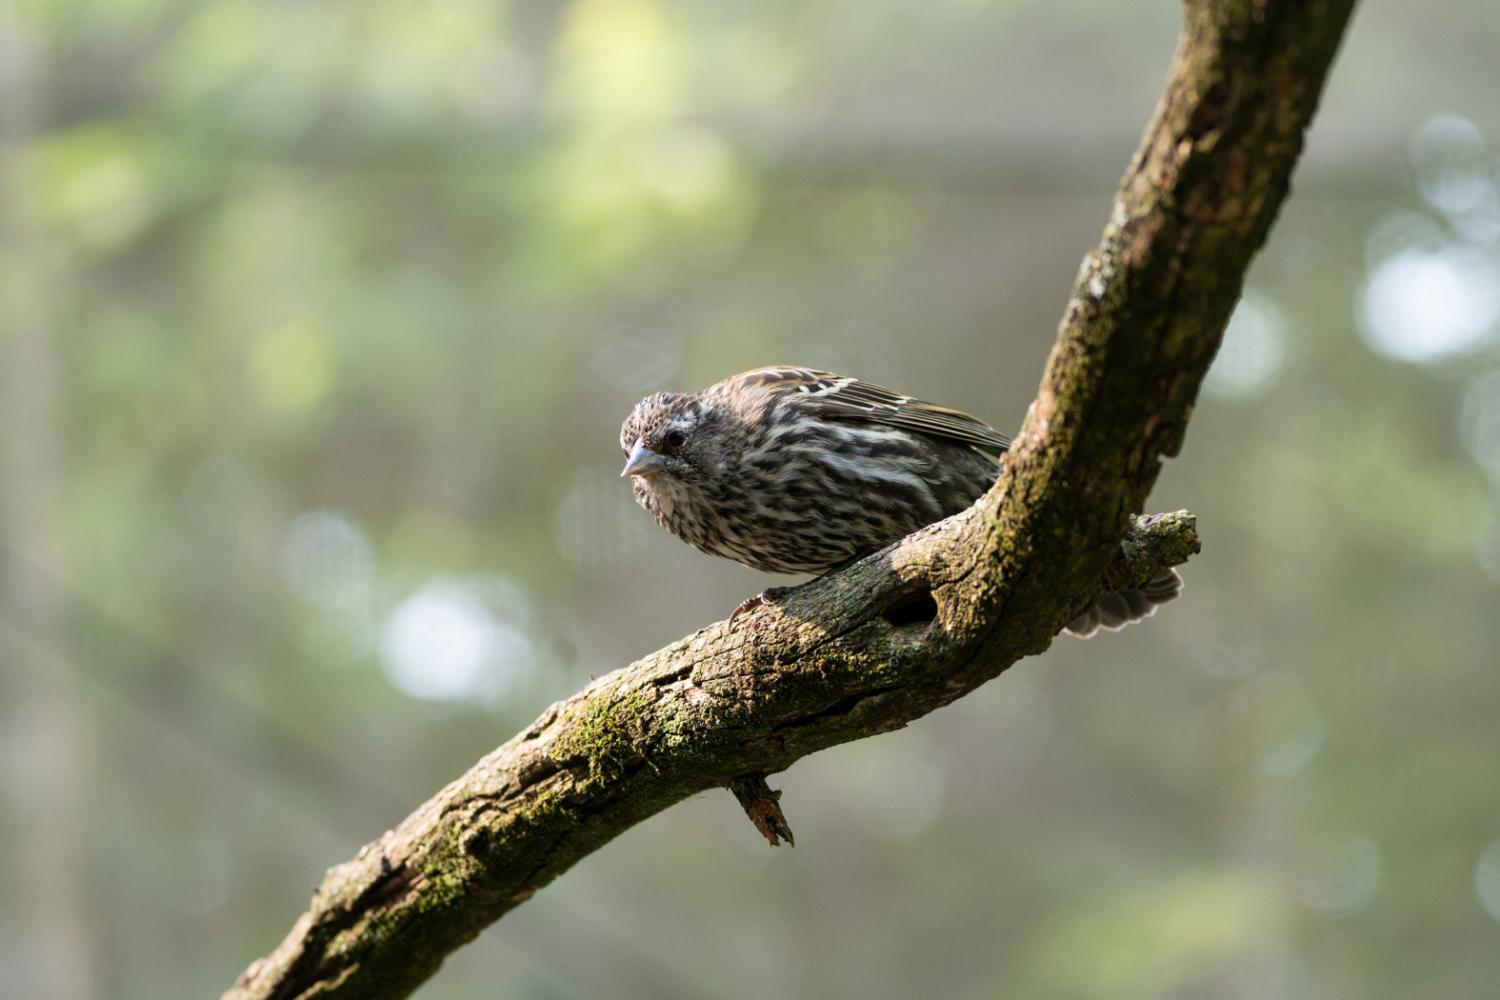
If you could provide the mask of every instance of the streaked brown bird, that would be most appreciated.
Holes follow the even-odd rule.
[[[853,378],[795,366],[775,366],[739,373],[697,393],[655,393],[639,402],[621,427],[621,445],[627,457],[622,476],[630,476],[635,499],[668,531],[702,551],[773,573],[823,573],[879,550],[923,526],[966,509],[992,486],[1010,440],[973,416]],[[1084,638],[1103,628],[1115,630],[1145,617],[1181,591],[1181,577],[1167,569],[1141,590],[1107,595],[1065,628]]]

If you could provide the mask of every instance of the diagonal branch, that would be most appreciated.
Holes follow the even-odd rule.
[[[226,997],[402,996],[431,975],[447,954],[627,827],[701,790],[729,784],[775,836],[788,827],[764,777],[817,750],[899,727],[969,692],[1021,657],[1043,651],[1063,624],[1107,589],[1131,589],[1198,550],[1194,521],[1187,513],[1137,518],[1163,459],[1180,448],[1193,401],[1240,289],[1245,269],[1275,218],[1353,0],[1191,0],[1167,88],[1124,179],[1101,243],[1084,261],[1038,393],[996,487],[969,511],[927,528],[844,571],[814,581],[743,617],[733,633],[720,622],[602,678],[557,705],[327,877],[280,947],[245,971]]]

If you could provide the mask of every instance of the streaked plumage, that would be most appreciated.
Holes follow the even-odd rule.
[[[934,521],[966,509],[992,485],[1010,440],[974,417],[856,379],[805,368],[778,366],[740,373],[695,394],[657,393],[641,401],[622,425],[621,440],[636,500],[668,531],[705,552],[773,573],[822,573],[877,550]],[[1068,626],[1082,636],[1138,620],[1178,593],[1180,579],[1169,570],[1141,591],[1111,595]]]

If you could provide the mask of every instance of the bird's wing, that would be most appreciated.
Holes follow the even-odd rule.
[[[799,405],[806,406],[828,419],[869,422],[895,427],[970,446],[992,455],[1006,451],[1012,442],[984,422],[964,412],[930,403],[860,379],[805,368],[779,367],[748,372],[739,377],[751,383],[778,389]]]

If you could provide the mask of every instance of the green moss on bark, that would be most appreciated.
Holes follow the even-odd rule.
[[[555,755],[564,760],[570,758],[586,760],[590,780],[612,780],[621,777],[628,763],[640,757],[639,738],[653,728],[650,711],[655,699],[645,690],[637,688],[623,693],[612,690],[597,695],[566,711],[564,718],[566,728],[553,744]]]

